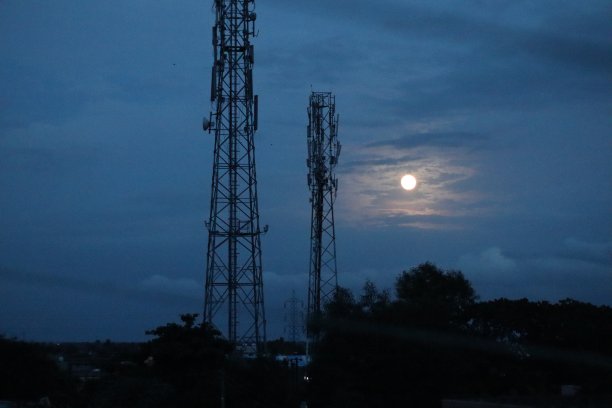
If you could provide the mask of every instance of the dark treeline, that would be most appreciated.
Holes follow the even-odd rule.
[[[293,344],[280,339],[268,343],[269,357],[250,360],[236,357],[232,346],[210,324],[198,323],[196,314],[182,314],[180,323],[169,323],[149,331],[153,339],[143,344],[95,343],[87,345],[53,345],[35,344],[0,338],[0,400],[17,401],[23,406],[84,407],[297,407],[305,400],[310,408],[337,407],[439,407],[441,399],[467,399],[504,401],[536,407],[603,407],[612,402],[612,308],[567,299],[556,303],[501,299],[481,302],[468,280],[459,271],[444,271],[429,262],[399,274],[393,291],[379,289],[368,281],[358,295],[340,287],[333,301],[326,305],[323,314],[309,323],[319,339],[311,348],[312,362],[306,371],[273,359],[275,353],[287,354],[303,352],[303,344]],[[563,384],[581,387],[576,397],[560,397]],[[102,370],[95,375],[78,374],[78,361],[82,368],[89,363]],[[58,365],[59,355],[68,358]]]
[[[466,399],[495,399],[502,396],[537,404],[540,399],[550,400],[560,394],[561,385],[580,385],[584,406],[595,406],[597,399],[612,391],[612,309],[567,299],[556,303],[501,299],[479,303],[470,282],[459,271],[444,271],[429,262],[402,273],[396,280],[394,300],[388,291],[378,291],[374,284],[367,282],[357,299],[349,290],[340,288],[334,301],[327,305],[324,317],[313,326],[322,333],[311,367],[311,407],[381,407],[398,406],[437,407],[443,398]]]

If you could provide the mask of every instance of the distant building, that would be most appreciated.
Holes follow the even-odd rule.
[[[531,406],[523,405],[511,405],[500,403],[487,402],[479,401],[455,400],[442,400],[442,408],[531,408]]]
[[[309,361],[309,359],[307,355],[276,355],[275,360],[281,362],[285,362],[289,365],[297,364],[298,367],[304,367],[308,365]]]
[[[99,380],[102,376],[102,372],[100,369],[90,365],[85,364],[81,365],[80,364],[76,364],[71,367],[71,374],[76,377],[83,381]]]

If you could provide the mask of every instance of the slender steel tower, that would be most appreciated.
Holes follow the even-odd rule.
[[[337,273],[334,216],[333,206],[335,201],[338,184],[334,171],[341,150],[341,146],[337,139],[338,119],[335,112],[335,96],[328,92],[312,92],[309,98],[307,135],[308,155],[307,163],[308,169],[307,179],[311,194],[310,202],[312,206],[311,219],[311,237],[308,303],[308,322],[318,317],[324,304],[332,299],[336,291],[337,285]],[[313,337],[309,329],[308,336]]]
[[[253,95],[252,73],[254,61],[254,48],[250,41],[255,34],[255,23],[254,0],[215,0],[216,21],[212,31],[213,36],[214,60],[212,69],[211,96],[213,111],[203,124],[204,130],[213,131],[215,136],[210,217],[207,223],[208,239],[205,292],[204,319],[223,330],[229,341],[245,354],[253,354],[261,351],[266,338],[262,273],[259,218],[255,158],[254,133],[257,128],[257,95]]]
[[[303,302],[296,297],[295,290],[293,290],[291,297],[284,302],[285,316],[285,334],[291,342],[295,343],[302,338],[304,331],[304,325]]]

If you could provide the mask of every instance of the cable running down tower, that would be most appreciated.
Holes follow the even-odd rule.
[[[337,273],[334,216],[333,206],[336,196],[338,182],[334,172],[340,152],[341,146],[337,139],[338,117],[335,112],[335,96],[328,92],[312,92],[309,99],[307,135],[308,157],[307,161],[308,171],[307,179],[311,195],[310,201],[312,206],[311,219],[311,238],[308,297],[308,321],[318,318],[324,304],[332,300],[337,288]],[[308,337],[313,338],[316,334],[309,331]]]
[[[253,80],[254,48],[250,41],[255,34],[254,0],[215,0],[216,21],[212,31],[212,40],[214,52],[210,96],[213,108],[209,119],[204,119],[204,131],[215,132],[214,156],[209,220],[206,224],[208,231],[208,239],[205,290],[204,319],[222,330],[230,342],[234,343],[243,354],[254,354],[261,351],[266,339],[260,237],[267,229],[260,231],[255,160],[254,134],[257,128],[257,95],[253,95]]]

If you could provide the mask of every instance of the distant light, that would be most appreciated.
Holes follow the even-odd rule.
[[[417,185],[417,181],[415,177],[409,174],[405,174],[401,179],[401,185],[404,189],[409,191],[414,189]]]

